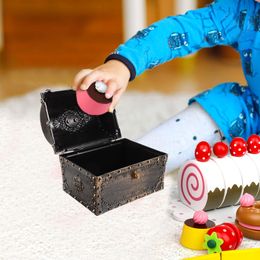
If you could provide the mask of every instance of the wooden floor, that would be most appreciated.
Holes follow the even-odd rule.
[[[3,0],[3,7],[4,61],[7,65],[16,66],[61,66],[65,67],[69,65],[74,66],[81,66],[87,62],[92,64],[97,60],[103,60],[104,56],[111,52],[122,40],[122,23],[121,0],[105,0],[93,1],[77,0],[76,2],[72,0],[54,0],[50,1],[42,0],[29,0],[25,1],[17,0]]]
[[[3,24],[4,53],[3,57],[5,64],[16,66],[83,66],[87,63],[93,65],[97,60],[102,60],[111,52],[123,41],[123,25],[122,0],[105,0],[93,1],[77,0],[75,5],[75,0],[54,0],[50,1],[42,0],[29,0],[25,1],[17,0],[0,0],[2,2]],[[177,14],[174,10],[175,5],[173,0],[146,0],[147,12],[147,25],[169,15]],[[201,2],[209,1],[211,0],[201,0]]]
[[[158,91],[164,93],[191,92],[198,92],[212,87],[222,82],[228,82],[235,81],[244,84],[245,82],[239,60],[237,59],[228,59],[206,56],[203,53],[192,58],[179,59],[165,64],[146,72],[129,84],[128,90],[147,91]],[[65,86],[70,86],[74,76],[80,68],[6,68],[0,67],[0,100],[2,100],[13,96],[22,95],[38,88],[46,87]]]

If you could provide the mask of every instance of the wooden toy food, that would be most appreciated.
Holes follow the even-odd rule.
[[[254,197],[252,195],[245,193],[240,200],[240,206],[237,211],[236,214],[236,224],[240,230],[241,230],[245,237],[256,240],[260,240],[260,201],[255,201]]]
[[[201,155],[201,144],[199,143],[195,151],[195,155],[196,159],[186,161],[179,170],[178,175],[178,185],[179,195],[182,202],[189,207],[195,210],[208,210],[215,209],[238,204],[240,199],[243,194],[248,193],[252,195],[257,199],[260,199],[260,153],[256,154],[256,149],[258,152],[258,137],[251,137],[251,139],[249,138],[247,143],[241,138],[234,138],[230,145],[230,154],[223,156],[226,152],[226,148],[220,144],[213,147],[213,150],[216,155],[206,159],[206,154]],[[207,149],[207,155],[211,153],[208,148]],[[206,145],[203,141],[203,147],[209,147]]]
[[[224,223],[211,228],[210,228],[205,236],[204,248],[208,250],[208,253],[219,253],[223,251],[237,249],[240,245],[243,239],[243,235],[241,232],[234,224],[230,223]]]
[[[203,250],[203,244],[205,235],[209,229],[215,226],[215,222],[208,220],[208,214],[202,211],[197,211],[196,213],[195,211],[193,218],[191,219],[187,219],[184,223],[184,224],[181,237],[180,242],[183,246],[194,250]]]
[[[77,103],[81,110],[90,115],[101,115],[107,112],[112,101],[112,98],[107,99],[105,96],[105,93],[107,89],[107,87],[105,83],[101,81],[97,81],[92,84],[91,84],[87,90],[78,90],[76,91],[76,95]]]

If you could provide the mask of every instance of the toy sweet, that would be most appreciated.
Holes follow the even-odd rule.
[[[230,144],[230,154],[235,157],[241,157],[246,154],[247,149],[247,145],[246,141],[242,138],[241,137],[237,137],[233,139]]]
[[[101,115],[107,112],[112,101],[112,98],[106,99],[105,94],[107,87],[105,83],[101,81],[97,81],[93,83],[92,83],[86,91],[84,90],[77,90],[76,93],[76,97],[78,105],[81,109],[81,110],[90,115]]]
[[[220,207],[224,198],[226,188],[222,173],[216,163],[211,159],[206,162],[200,162],[196,160],[190,160],[185,163],[180,169],[178,175],[178,182],[179,196],[182,202],[186,205],[194,210],[207,210],[214,209]],[[242,180],[240,184],[242,184]]]
[[[240,230],[241,230],[245,237],[250,238],[256,240],[260,240],[260,201],[255,201],[254,197],[251,195],[246,193],[241,197],[240,202],[240,206],[237,211],[236,216],[236,224]]]
[[[214,154],[219,158],[221,158],[225,157],[228,153],[228,147],[226,143],[225,145],[225,143],[221,141],[222,142],[218,142],[214,144],[213,149]]]
[[[211,149],[210,145],[207,142],[203,141],[201,142],[197,145],[197,146],[195,150],[195,157],[198,161],[205,162],[209,160],[211,155]]]
[[[180,241],[181,244],[185,247],[196,250],[203,250],[203,244],[205,235],[208,231],[211,228],[215,226],[215,224],[213,221],[209,220],[208,219],[207,213],[203,211],[196,211],[192,219],[187,219],[184,223],[184,224]]]
[[[212,149],[216,155],[206,159],[206,155],[203,156],[204,160],[200,160],[200,150],[201,144],[199,143],[195,151],[195,155],[196,159],[186,161],[183,166],[179,169],[178,178],[178,183],[179,195],[182,202],[189,207],[195,210],[209,210],[238,204],[241,197],[244,193],[251,193],[256,199],[260,198],[260,154],[254,154],[249,152],[252,151],[252,145],[247,147],[247,143],[241,138],[234,138],[230,145],[230,154],[223,156],[227,153],[227,149],[224,144],[219,144]],[[254,147],[256,147],[255,143],[256,137],[254,137]],[[203,141],[203,147],[206,146]],[[254,151],[259,148],[254,148]]]
[[[248,150],[250,154],[259,154],[260,152],[260,136],[259,136],[255,134],[254,134],[250,136],[247,141]]]
[[[219,253],[223,251],[237,249],[240,245],[243,239],[243,235],[239,229],[234,224],[230,223],[224,223],[211,228],[210,228],[205,236],[205,240],[203,246],[204,248],[208,250],[208,253]]]

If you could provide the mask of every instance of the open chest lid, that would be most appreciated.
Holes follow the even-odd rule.
[[[81,110],[77,104],[76,97],[76,92],[72,90],[54,91],[47,90],[41,94],[41,104],[40,118],[42,130],[47,140],[53,147],[55,153],[64,153],[101,146],[102,144],[106,144],[121,137],[121,134],[116,117],[115,111],[112,113],[106,113],[102,115],[96,116],[89,115],[81,111]]]

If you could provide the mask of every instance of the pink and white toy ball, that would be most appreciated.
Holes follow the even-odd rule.
[[[92,83],[87,90],[77,90],[76,93],[76,97],[78,105],[82,111],[90,115],[101,115],[107,112],[112,102],[112,98],[107,99],[105,96],[105,93],[107,89],[107,85],[103,82],[101,81],[97,81],[93,83]]]

